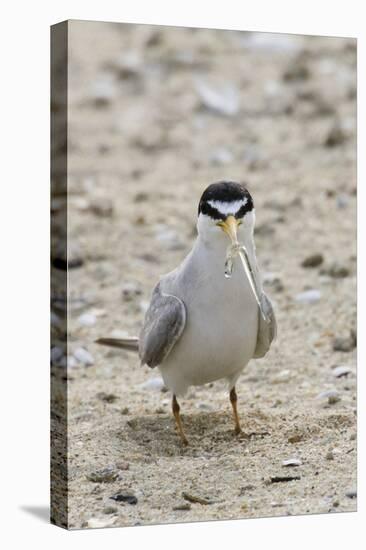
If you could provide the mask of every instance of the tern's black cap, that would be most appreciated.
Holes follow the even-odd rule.
[[[238,203],[242,200],[242,204],[234,214],[236,218],[241,218],[248,212],[254,209],[253,200],[249,192],[243,184],[231,181],[219,181],[208,186],[203,193],[200,200],[198,210],[198,214],[202,213],[207,215],[214,219],[224,219],[228,216],[224,211],[220,211],[220,203],[227,205],[231,203]]]

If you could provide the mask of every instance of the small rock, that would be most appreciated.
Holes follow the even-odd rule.
[[[243,496],[245,494],[249,491],[251,491],[255,489],[255,486],[252,484],[248,484],[240,488],[239,495],[239,496]]]
[[[311,304],[315,303],[319,301],[321,297],[321,293],[319,290],[315,289],[311,289],[306,291],[305,291],[296,295],[295,300],[300,303],[305,304]]]
[[[125,502],[131,505],[135,505],[139,502],[136,496],[129,494],[125,494],[121,492],[118,492],[113,495],[109,497],[117,502]]]
[[[281,279],[277,274],[269,272],[265,273],[264,272],[263,280],[263,284],[266,285],[270,286],[275,292],[281,292],[284,290],[284,286]]]
[[[125,471],[129,470],[129,463],[124,461],[121,461],[116,463],[116,467],[120,470]]]
[[[338,398],[338,400],[340,399],[340,395],[338,391],[334,389],[330,389],[332,390],[327,390],[322,392],[318,394],[316,398],[319,399],[327,399],[331,398],[333,399]]]
[[[288,442],[293,444],[296,443],[297,443],[303,440],[303,435],[299,433],[300,434],[294,434],[289,436],[288,438]]]
[[[273,476],[271,477],[270,478],[269,483],[276,483],[287,482],[299,480],[302,478],[299,476]]]
[[[86,527],[93,528],[102,528],[112,526],[116,519],[116,517],[107,519],[103,518],[90,518],[86,523]]]
[[[308,67],[300,56],[293,61],[288,67],[285,71],[283,75],[283,80],[289,82],[304,80],[308,79],[310,76],[310,72]]]
[[[352,372],[350,368],[346,366],[337,366],[339,367],[335,367],[332,371],[332,373],[336,378],[340,378],[346,376],[350,373]]]
[[[140,203],[148,201],[150,197],[149,194],[143,191],[141,191],[137,193],[136,194],[134,197],[134,202],[136,203]]]
[[[100,197],[98,198],[93,200],[90,205],[90,210],[96,215],[100,217],[110,218],[113,214],[113,209],[114,211],[112,200],[106,197]]]
[[[348,206],[349,202],[349,196],[344,193],[340,193],[336,198],[336,202],[337,208],[342,209],[346,208]]]
[[[113,403],[119,398],[115,394],[102,392],[97,393],[97,398],[108,403]]]
[[[90,366],[94,364],[94,359],[92,355],[85,348],[81,347],[80,347],[76,349],[75,350],[73,354],[73,355],[76,360],[86,366]]]
[[[299,459],[295,458],[291,458],[283,461],[282,464],[283,467],[297,467],[302,465],[302,461]]]
[[[350,490],[345,493],[346,497],[350,498],[351,499],[357,498],[357,489],[352,489]]]
[[[183,502],[178,504],[174,506],[173,507],[173,511],[186,511],[191,510],[191,504],[188,502]]]
[[[124,300],[128,302],[134,300],[138,295],[139,297],[142,293],[142,292],[141,288],[135,283],[131,282],[125,284],[122,289],[122,296]]]
[[[337,122],[332,127],[329,131],[324,142],[325,146],[330,148],[338,146],[344,143],[347,139],[347,135],[344,130],[342,126]]]
[[[119,471],[113,466],[108,466],[104,468],[96,470],[88,474],[87,477],[88,480],[97,483],[106,483],[115,481],[119,479]]]
[[[350,275],[350,271],[348,267],[344,266],[341,265],[335,262],[333,264],[326,268],[321,269],[320,274],[329,276],[333,278],[344,278],[349,276]]]
[[[195,404],[196,408],[200,409],[201,410],[208,411],[212,411],[213,409],[213,408],[210,404],[202,402],[199,402]]]
[[[77,243],[72,241],[68,243],[67,249],[62,240],[60,240],[59,246],[55,251],[55,255],[52,259],[52,265],[56,268],[61,270],[74,269],[78,268],[84,265],[84,259],[80,247]]]
[[[72,369],[76,367],[80,364],[74,356],[70,355],[68,356],[67,357],[66,363],[64,366],[70,369]]]
[[[353,350],[356,346],[357,344],[356,335],[352,330],[349,337],[336,337],[333,341],[333,351],[349,352]]]
[[[334,460],[334,454],[332,450],[329,450],[326,455],[326,457],[325,455],[326,460]]]
[[[319,253],[317,253],[311,255],[304,259],[302,263],[302,267],[309,268],[316,267],[323,263],[324,259],[323,255]]]
[[[90,100],[94,103],[96,107],[105,107],[109,106],[115,97],[116,93],[116,90],[111,79],[100,79],[95,82],[94,83],[90,92]]]
[[[104,507],[103,512],[103,513],[107,515],[108,514],[113,514],[118,512],[117,507],[112,505],[108,505]]]
[[[97,319],[95,315],[91,313],[87,312],[82,314],[78,317],[78,323],[83,326],[88,326],[86,327],[92,326],[96,323]]]
[[[162,378],[160,377],[155,377],[147,380],[147,381],[140,385],[140,388],[144,390],[161,391],[164,387],[164,382]]]
[[[233,116],[237,114],[239,110],[239,93],[237,88],[228,84],[219,88],[215,88],[202,81],[196,81],[196,91],[197,91],[203,106],[209,110],[215,113],[226,116]]]
[[[142,62],[141,56],[136,52],[133,51],[122,54],[113,64],[112,67],[115,71],[119,79],[123,80],[136,79],[140,79],[141,76]]]
[[[273,235],[275,232],[275,228],[271,225],[268,223],[263,223],[256,226],[254,231],[256,236],[266,237],[269,236]]]
[[[291,371],[286,369],[281,371],[273,378],[272,382],[275,383],[284,383],[289,381],[291,377]]]
[[[194,503],[198,503],[202,505],[208,505],[213,504],[213,501],[209,499],[202,497],[194,495],[184,492],[182,492],[182,495],[184,499],[190,502]]]
[[[328,399],[328,404],[332,405],[338,403],[341,399],[341,397],[339,396],[329,396]]]

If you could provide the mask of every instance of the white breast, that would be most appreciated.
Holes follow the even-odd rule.
[[[232,278],[227,280],[224,275],[225,248],[219,253],[198,245],[178,270],[167,276],[167,280],[162,281],[163,289],[180,297],[186,306],[187,316],[186,326],[182,336],[160,368],[166,385],[173,392],[180,396],[191,385],[201,385],[222,378],[231,378],[242,370],[252,357],[256,344],[258,325],[258,308],[250,287],[239,262],[235,260]]]

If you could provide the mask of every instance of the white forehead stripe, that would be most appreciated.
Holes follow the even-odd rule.
[[[207,201],[210,206],[214,208],[222,214],[225,215],[236,214],[242,206],[244,206],[248,200],[245,196],[243,199],[235,201],[230,201],[226,202],[222,201],[214,200]]]

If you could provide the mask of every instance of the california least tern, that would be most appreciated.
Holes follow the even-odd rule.
[[[165,385],[172,393],[172,408],[178,431],[184,444],[188,443],[182,425],[177,397],[184,394],[188,387],[202,385],[223,378],[227,380],[235,425],[235,433],[242,433],[237,408],[235,385],[242,371],[251,359],[264,357],[276,335],[276,321],[271,303],[263,290],[256,258],[254,239],[255,211],[252,197],[244,185],[230,181],[221,181],[209,185],[202,195],[198,206],[197,237],[190,252],[175,270],[163,276],[154,288],[139,338],[100,338],[97,343],[139,352],[141,363],[160,370]]]

